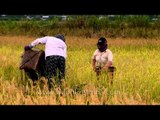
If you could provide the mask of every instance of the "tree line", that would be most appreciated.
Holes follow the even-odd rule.
[[[59,17],[53,17],[50,19],[46,20],[32,19],[33,20],[25,19],[15,20],[11,19],[5,20],[0,20],[0,34],[3,35],[20,35],[18,34],[25,35],[38,36],[49,35],[53,35],[58,33],[62,33],[66,35],[71,35],[89,37],[104,35],[108,37],[134,37],[153,38],[157,37],[156,38],[160,36],[160,16],[158,15],[115,15],[111,16],[107,15],[69,15],[64,20]]]

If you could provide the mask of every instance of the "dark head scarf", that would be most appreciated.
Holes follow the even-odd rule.
[[[97,43],[97,48],[98,48],[100,52],[104,52],[107,48],[108,46],[106,38],[102,37],[100,37]]]
[[[60,39],[64,41],[65,43],[65,38],[63,34],[58,34],[53,37],[55,37]]]

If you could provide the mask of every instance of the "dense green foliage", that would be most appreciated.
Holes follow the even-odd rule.
[[[46,20],[34,19],[30,20],[28,19],[14,20],[10,19],[6,20],[0,20],[0,34],[3,35],[9,34],[14,35],[29,35],[34,36],[53,35],[58,33],[62,33],[67,35],[71,35],[89,37],[97,36],[101,35],[105,35],[109,37],[126,37],[151,38],[155,38],[159,37],[160,25],[160,20],[158,14],[157,16],[139,15],[116,15],[113,17],[106,16],[86,15],[81,15],[77,16],[69,15],[66,20],[62,20],[57,17],[52,17],[54,18]]]

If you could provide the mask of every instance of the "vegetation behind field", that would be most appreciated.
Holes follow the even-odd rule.
[[[104,35],[111,38],[121,37],[122,38],[128,38],[126,37],[133,38],[159,38],[160,34],[160,19],[158,15],[156,16],[156,20],[152,20],[152,18],[148,15],[117,15],[113,18],[104,15],[100,18],[95,15],[80,15],[74,16],[70,15],[65,21],[62,21],[57,17],[47,20],[39,20],[35,19],[31,20],[24,19],[16,20],[8,19],[10,20],[0,20],[0,34],[3,35],[22,35],[35,36],[54,35],[60,33],[62,33],[69,36],[71,35],[78,36],[82,36],[88,38],[100,36]]]

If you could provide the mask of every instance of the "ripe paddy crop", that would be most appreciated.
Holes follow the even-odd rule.
[[[66,77],[67,88],[64,90],[62,96],[60,90],[56,86],[52,92],[48,92],[47,89],[41,89],[39,85],[36,88],[32,89],[30,79],[26,79],[22,78],[22,71],[19,70],[19,65],[21,60],[21,56],[23,52],[23,47],[28,44],[35,39],[34,37],[20,36],[0,36],[0,100],[0,104],[5,105],[45,105],[101,105],[107,104],[110,105],[147,105],[160,104],[160,53],[159,55],[160,48],[160,39],[149,39],[113,38],[107,38],[109,46],[109,49],[113,52],[114,58],[114,65],[117,69],[114,75],[114,79],[113,86],[109,86],[107,79],[102,78],[97,81],[96,76],[92,69],[92,56],[96,48],[96,43],[98,38],[87,38],[70,36],[66,36],[67,52]],[[36,46],[41,49],[45,49],[43,45]]]

